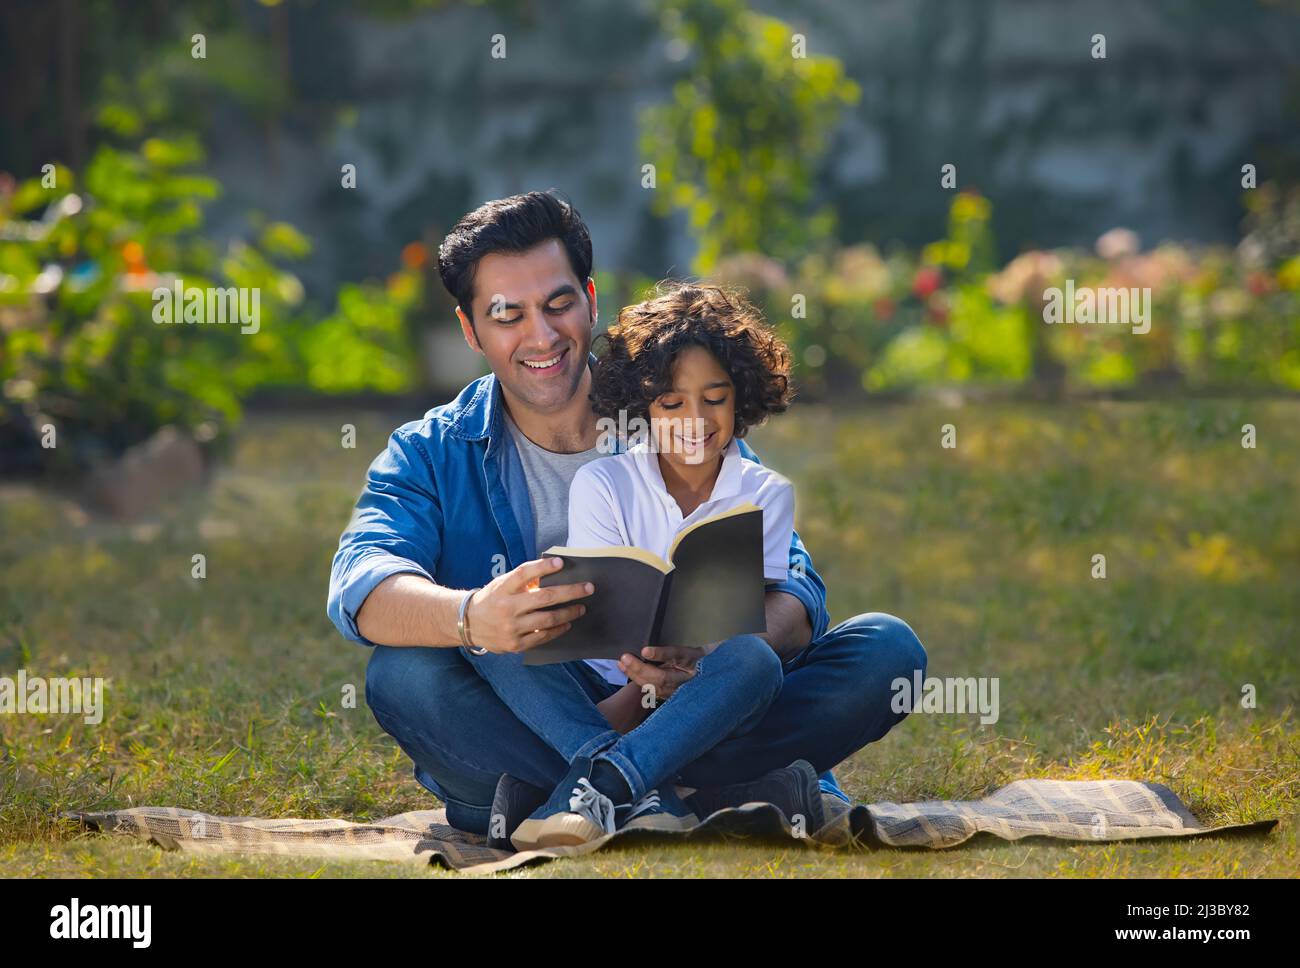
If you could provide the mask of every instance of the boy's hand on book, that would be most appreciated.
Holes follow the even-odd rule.
[[[693,673],[696,662],[709,650],[663,646],[646,646],[641,651],[640,657],[649,662],[664,665],[674,666]]]
[[[570,629],[573,620],[585,613],[585,604],[574,604],[548,611],[548,607],[587,597],[595,590],[591,582],[539,587],[539,578],[560,570],[564,566],[561,558],[546,558],[528,562],[498,577],[474,594],[467,606],[467,617],[472,643],[491,652],[506,653],[522,652],[552,640]]]
[[[653,688],[657,700],[665,700],[683,684],[694,676],[696,663],[702,654],[702,650],[671,647],[647,646],[641,650],[641,658],[629,653],[623,655],[619,661],[620,668],[630,681],[642,687],[649,685]]]

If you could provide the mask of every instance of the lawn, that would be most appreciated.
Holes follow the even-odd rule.
[[[837,770],[846,791],[862,801],[971,798],[1020,777],[1145,779],[1168,784],[1207,824],[1282,818],[1269,837],[1079,844],[985,841],[947,852],[831,852],[795,844],[637,845],[512,873],[506,876],[1294,876],[1300,868],[1296,826],[1300,781],[1300,486],[1300,401],[1201,401],[1192,403],[922,404],[849,409],[800,405],[751,438],[758,452],[798,486],[798,526],[828,587],[833,621],[869,609],[906,618],[929,649],[931,675],[999,677],[1000,719],[982,727],[976,715],[915,715]],[[397,865],[258,858],[196,858],[79,830],[55,819],[60,810],[172,804],[219,814],[368,818],[437,805],[363,704],[364,649],[341,640],[323,613],[330,560],[370,459],[405,415],[317,413],[253,416],[206,492],[179,496],[152,521],[129,525],[94,520],[65,498],[13,483],[0,490],[0,675],[105,676],[103,724],[88,727],[79,716],[0,715],[0,874],[7,876],[455,876]],[[343,423],[357,425],[357,449],[339,446]],[[207,555],[207,578],[190,577],[195,553]],[[1241,447],[1241,426],[1257,427],[1258,447]],[[940,446],[944,424],[955,426],[956,448]],[[357,689],[356,709],[340,701],[348,683]],[[1092,578],[1097,554],[1105,554],[1106,578]],[[1246,686],[1253,686],[1254,708],[1242,707]]]

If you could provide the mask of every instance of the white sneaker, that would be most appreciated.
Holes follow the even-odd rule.
[[[590,782],[589,777],[582,777],[577,780],[569,800],[567,812],[557,812],[541,818],[530,818],[522,822],[510,838],[518,851],[546,847],[581,845],[615,831],[615,805],[611,799],[598,791]]]

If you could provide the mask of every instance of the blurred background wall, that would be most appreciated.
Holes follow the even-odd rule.
[[[0,10],[0,447],[12,467],[41,468],[56,459],[38,449],[41,427],[62,425],[88,459],[119,453],[169,423],[216,440],[236,424],[243,402],[273,394],[447,394],[482,369],[461,341],[433,267],[438,242],[457,217],[488,198],[554,186],[570,196],[592,227],[605,322],[659,277],[698,274],[746,285],[794,347],[806,396],[866,395],[964,384],[1033,392],[1294,392],[1300,385],[1300,9],[1296,0],[1097,0],[1085,4],[1036,0],[638,0],[634,2],[213,0],[12,0]],[[1152,290],[1158,321],[1149,338],[1042,326],[1043,288],[1069,280],[1082,286],[1139,285]],[[239,339],[149,323],[149,293],[178,279],[261,292],[261,330]]]
[[[406,240],[443,232],[457,216],[485,199],[552,185],[567,190],[593,227],[601,263],[653,274],[690,265],[695,246],[683,219],[658,219],[641,184],[638,111],[667,97],[674,81],[689,71],[686,48],[661,31],[659,11],[651,3],[320,3],[234,4],[208,39],[213,55],[200,62],[188,58],[187,32],[206,28],[202,5],[134,3],[7,3],[1,167],[26,174],[51,156],[75,160],[94,141],[88,125],[98,67],[126,70],[134,47],[123,33],[140,30],[149,49],[172,47],[158,81],[205,91],[190,120],[207,134],[209,170],[226,187],[210,225],[234,232],[243,213],[255,207],[299,226],[319,243],[304,276],[316,286],[388,271]],[[862,93],[845,114],[818,172],[817,193],[838,212],[838,238],[846,243],[887,239],[922,245],[943,225],[947,201],[932,189],[941,164],[957,163],[962,184],[978,186],[999,211],[999,247],[1004,258],[1027,246],[1085,245],[1119,223],[1146,239],[1229,240],[1239,231],[1240,211],[1233,194],[1219,190],[1248,159],[1291,181],[1300,173],[1300,19],[1291,3],[1098,0],[1087,3],[995,0],[788,0],[752,4],[806,34],[811,50],[838,58]],[[49,56],[67,46],[122,48],[78,69],[75,56]],[[336,192],[338,167],[351,161],[362,171],[355,194]],[[1090,54],[1094,32],[1108,37],[1104,70]],[[506,58],[486,56],[497,32],[507,37]],[[222,49],[237,46],[237,64]]]

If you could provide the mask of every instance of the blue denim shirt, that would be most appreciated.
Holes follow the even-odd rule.
[[[349,525],[343,533],[332,566],[328,602],[328,616],[347,640],[374,646],[357,629],[357,615],[370,592],[387,577],[401,573],[417,573],[445,587],[463,589],[484,586],[496,576],[536,558],[533,518],[522,464],[505,424],[500,386],[491,373],[471,383],[451,402],[431,409],[422,420],[411,421],[392,432],[387,449],[375,459]],[[825,588],[796,530],[790,546],[791,571],[785,582],[768,588],[797,596],[807,610],[814,640],[820,638],[829,625]],[[739,444],[743,458],[759,460],[743,439]]]

